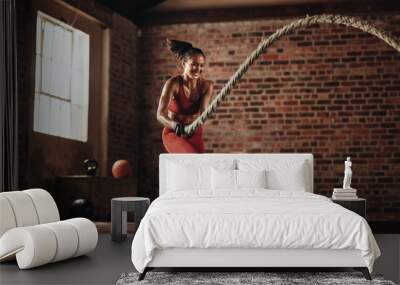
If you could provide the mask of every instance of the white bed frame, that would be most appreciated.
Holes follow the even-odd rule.
[[[156,250],[152,260],[139,278],[143,279],[147,271],[157,267],[235,267],[239,268],[270,267],[353,267],[362,271],[366,279],[371,280],[368,270],[359,250],[340,250],[318,249],[250,249],[246,248],[240,249],[236,248],[228,249],[191,249],[174,248],[168,249]],[[303,160],[307,161],[309,170],[307,179],[309,182],[306,191],[313,193],[313,154],[199,154],[161,154],[159,162],[159,195],[165,193],[166,177],[166,163],[168,160],[181,159],[186,159],[203,161],[224,160],[243,158],[284,159]]]

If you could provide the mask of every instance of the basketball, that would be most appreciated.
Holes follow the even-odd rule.
[[[132,168],[130,164],[127,160],[118,160],[113,164],[112,169],[112,174],[114,178],[119,178],[130,177],[133,175]]]

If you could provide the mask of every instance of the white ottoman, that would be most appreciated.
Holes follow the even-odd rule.
[[[63,221],[59,221],[59,214],[55,202],[49,193],[42,189],[30,189],[32,190],[7,192],[0,193],[0,261],[10,260],[16,258],[18,265],[20,269],[26,269],[78,256],[83,255],[95,249],[98,239],[98,234],[94,223],[87,219],[83,218],[76,218]]]

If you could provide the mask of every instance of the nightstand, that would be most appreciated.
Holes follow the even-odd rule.
[[[111,201],[111,236],[113,241],[122,241],[126,239],[127,235],[127,211],[135,211],[135,225],[137,229],[148,208],[150,204],[150,199],[141,197],[120,197],[118,198],[113,198]]]
[[[338,204],[345,208],[350,210],[356,213],[366,219],[366,199],[362,198],[358,198],[356,199],[339,199],[341,200],[335,199],[331,199],[333,202]]]

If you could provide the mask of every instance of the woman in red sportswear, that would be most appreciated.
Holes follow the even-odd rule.
[[[181,41],[167,39],[167,44],[170,51],[176,55],[180,62],[182,69],[182,73],[172,77],[167,80],[163,88],[160,99],[157,112],[157,119],[164,127],[162,134],[163,143],[166,149],[170,153],[204,153],[203,131],[202,127],[197,128],[193,135],[189,137],[184,131],[184,126],[192,123],[206,108],[210,102],[212,96],[213,88],[212,82],[203,78],[202,74],[205,62],[205,55],[201,49],[194,47],[190,43]]]

